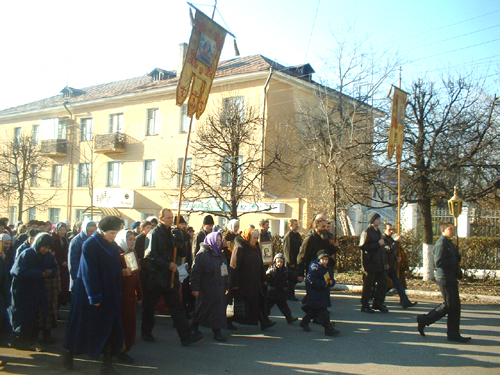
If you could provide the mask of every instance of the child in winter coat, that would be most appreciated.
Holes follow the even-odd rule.
[[[290,324],[299,319],[292,316],[291,311],[287,303],[287,290],[289,282],[298,282],[302,281],[302,277],[297,277],[297,273],[285,266],[285,257],[281,252],[275,255],[273,264],[267,271],[266,276],[268,285],[267,292],[267,310],[269,315],[272,308],[275,304],[277,305],[289,324]]]
[[[328,268],[329,256],[324,250],[320,250],[317,254],[317,260],[312,261],[309,267],[306,280],[306,291],[309,310],[307,312],[300,323],[300,326],[307,332],[311,331],[308,323],[314,318],[318,318],[325,329],[325,335],[329,336],[333,336],[341,332],[335,329],[330,321],[329,314],[327,308],[331,306],[330,297],[330,289],[335,283],[332,271]]]

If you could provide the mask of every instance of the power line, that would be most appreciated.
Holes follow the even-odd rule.
[[[497,10],[492,12],[487,13],[474,17],[461,21],[451,24],[440,27],[415,34],[397,39],[387,42],[380,44],[380,46],[392,43],[411,38],[429,33],[440,30],[450,27],[458,25],[476,19],[500,12],[500,9]]]
[[[309,39],[307,46],[305,55],[304,59],[304,63],[305,63],[307,58],[308,52],[310,45],[314,29],[317,16],[319,8],[320,2],[320,0],[318,0],[317,6],[315,14],[311,31]]]
[[[424,57],[414,60],[414,62],[443,55],[459,51],[475,47],[486,44],[494,42],[500,40],[500,38],[498,38],[492,40],[476,44],[468,46],[453,50],[437,54]]]

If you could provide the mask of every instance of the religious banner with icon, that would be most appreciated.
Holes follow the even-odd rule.
[[[222,48],[225,40],[226,30],[198,10],[196,10],[192,32],[182,70],[177,86],[176,101],[177,105],[181,106],[189,95],[186,115],[191,118],[195,113],[198,120],[202,114],[206,107],[211,87],[217,68]]]
[[[402,151],[404,139],[404,129],[405,113],[407,102],[407,93],[396,87],[391,87],[394,90],[391,117],[391,121],[388,145],[387,154],[389,160],[391,160],[395,150],[396,152],[396,160],[398,164],[401,163]]]

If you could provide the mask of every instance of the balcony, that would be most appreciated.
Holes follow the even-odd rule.
[[[41,140],[40,151],[41,154],[47,156],[63,156],[67,155],[67,139],[51,139],[49,140]]]
[[[103,134],[95,135],[94,146],[94,152],[99,153],[105,154],[110,153],[121,153],[125,152],[125,135],[121,133],[111,133],[107,134]]]

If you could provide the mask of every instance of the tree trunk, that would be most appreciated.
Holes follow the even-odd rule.
[[[431,207],[431,203],[430,199],[425,199],[419,203],[421,213],[423,230],[423,252],[422,256],[423,262],[423,281],[434,280],[434,256],[433,251],[434,247],[433,242],[433,231],[432,222]]]

